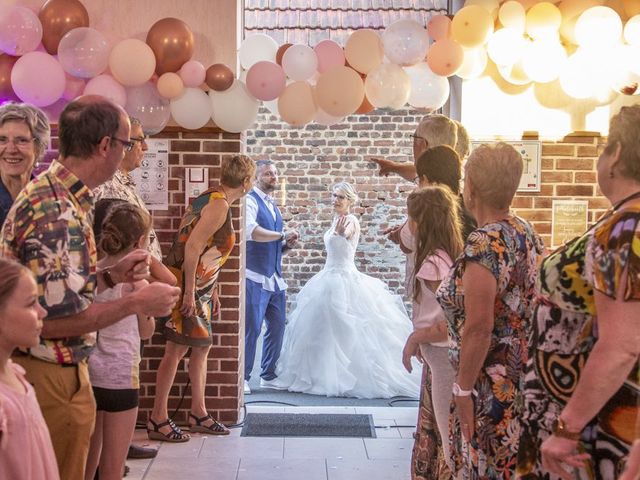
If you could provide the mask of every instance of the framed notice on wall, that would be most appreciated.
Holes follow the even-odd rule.
[[[525,140],[523,141],[503,141],[513,146],[522,156],[523,160],[523,172],[517,192],[540,192],[541,166],[541,148],[542,142],[533,140]],[[478,146],[484,144],[494,144],[499,142],[493,141],[472,141],[471,146],[472,151]]]
[[[168,192],[169,160],[168,156],[169,146],[169,141],[164,139],[146,139],[148,149],[144,154],[142,165],[131,173],[133,179],[136,184],[136,188],[140,196],[149,210],[166,210],[168,207]]]
[[[587,230],[588,220],[588,202],[585,200],[554,200],[552,203],[552,247],[557,247],[582,234]]]

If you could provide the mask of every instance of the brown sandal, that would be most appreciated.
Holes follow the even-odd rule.
[[[194,419],[195,422],[194,426],[190,424],[190,432],[195,433],[201,433],[213,435],[230,435],[230,430],[222,424],[216,420],[209,414],[203,417],[199,418],[189,412],[189,417]],[[211,420],[213,423],[209,426],[204,425],[202,424],[208,420]]]
[[[173,443],[179,443],[186,442],[190,439],[190,435],[183,432],[171,419],[167,419],[166,421],[159,423],[154,422],[150,417],[148,421],[152,426],[152,430],[147,426],[148,439],[163,441]],[[171,429],[171,432],[165,433],[161,432],[160,429],[168,425]]]

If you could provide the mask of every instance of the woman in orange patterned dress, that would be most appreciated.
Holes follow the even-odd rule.
[[[188,208],[181,222],[177,236],[166,260],[167,265],[176,276],[183,293],[182,301],[177,304],[164,326],[164,332],[167,339],[165,353],[158,369],[154,405],[147,426],[148,438],[171,442],[184,442],[190,438],[169,418],[167,408],[168,396],[179,362],[191,347],[189,374],[191,386],[191,409],[189,415],[190,431],[215,435],[227,435],[230,431],[211,416],[206,409],[204,394],[206,380],[207,358],[212,342],[212,318],[219,313],[219,302],[216,285],[219,271],[229,256],[235,243],[235,234],[232,223],[230,206],[251,190],[256,164],[248,157],[240,155],[222,161],[220,186],[210,189],[198,196]]]

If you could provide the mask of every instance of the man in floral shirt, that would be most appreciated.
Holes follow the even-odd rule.
[[[148,273],[148,252],[134,251],[111,269],[96,272],[96,247],[90,218],[94,200],[92,189],[111,178],[123,159],[125,149],[131,149],[129,120],[124,110],[102,97],[86,96],[68,104],[59,119],[59,159],[53,162],[48,170],[26,186],[18,196],[5,221],[0,239],[0,254],[15,259],[31,269],[38,284],[39,301],[48,313],[43,326],[40,345],[14,356],[14,361],[25,368],[28,381],[33,384],[52,439],[62,479],[82,479],[95,418],[95,404],[88,374],[87,360],[95,341],[95,332],[131,314],[155,316],[167,315],[178,298],[180,290],[161,283],[151,284],[127,296],[109,303],[92,303],[96,284],[111,286],[115,283],[145,278]]]

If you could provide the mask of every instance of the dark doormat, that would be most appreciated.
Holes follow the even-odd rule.
[[[241,432],[241,436],[275,437],[355,437],[376,438],[375,428],[372,416],[368,414],[299,414],[277,413],[248,413]]]

